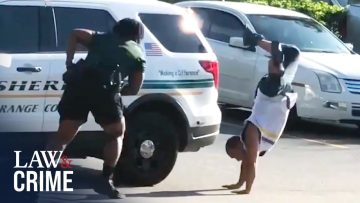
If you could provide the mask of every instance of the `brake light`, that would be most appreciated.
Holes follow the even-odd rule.
[[[204,69],[206,71],[213,74],[214,84],[217,89],[219,85],[219,70],[218,61],[210,61],[202,60],[198,62],[200,63],[200,64]]]

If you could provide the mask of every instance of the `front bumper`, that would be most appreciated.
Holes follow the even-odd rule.
[[[313,92],[312,96],[308,94],[300,94],[299,98],[297,102],[297,113],[299,117],[307,119],[316,120],[335,123],[360,124],[360,95],[352,94],[346,91],[340,94],[329,93],[319,92],[314,93],[311,89],[309,92]],[[309,88],[308,86],[304,88]]]

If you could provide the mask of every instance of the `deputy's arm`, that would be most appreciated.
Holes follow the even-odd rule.
[[[68,43],[66,54],[66,65],[71,65],[73,60],[77,45],[78,44],[80,44],[87,48],[88,48],[92,40],[93,36],[95,33],[95,31],[84,29],[74,29],[69,38]]]
[[[128,84],[123,87],[121,91],[121,95],[136,95],[139,91],[142,85],[143,81],[143,79],[144,75],[142,70],[137,70],[135,71],[129,75]]]

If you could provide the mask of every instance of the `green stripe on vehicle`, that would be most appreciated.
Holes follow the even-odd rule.
[[[198,80],[144,80],[144,83],[198,83],[209,82],[213,82],[213,79],[200,79]]]
[[[143,89],[166,89],[185,88],[201,88],[212,87],[214,84],[212,79],[210,80],[145,80],[143,85],[142,88]]]

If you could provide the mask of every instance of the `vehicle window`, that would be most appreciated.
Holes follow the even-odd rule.
[[[206,38],[207,37],[209,36],[209,32],[211,23],[210,14],[211,10],[207,9],[196,8],[192,8],[196,15],[199,27]]]
[[[39,42],[39,7],[9,6],[0,6],[0,51],[10,53],[25,53],[36,52],[40,51]]]
[[[41,7],[40,10],[40,25],[39,29],[40,35],[40,51],[44,52],[49,51],[54,51],[54,50],[56,46],[56,38],[54,22],[52,8],[46,7]]]
[[[301,51],[316,52],[346,53],[351,53],[344,44],[322,25],[311,19],[306,18],[290,17],[285,16],[255,15],[248,15],[248,17],[257,32],[264,35],[266,39],[271,40],[276,40],[285,43],[293,44],[297,46]]]
[[[349,4],[349,0],[338,0],[339,4],[344,7]]]
[[[244,27],[244,26],[240,20],[235,16],[229,13],[217,10],[202,8],[193,8],[193,9],[200,19],[205,22],[210,22],[209,24],[205,24],[206,27],[202,29],[208,29],[207,33],[205,36],[211,39],[218,40],[224,42],[229,43],[230,37],[243,37]]]
[[[140,14],[140,17],[145,26],[149,29],[165,48],[172,52],[183,53],[202,53],[206,52],[206,51],[201,41],[195,32],[193,25],[197,25],[193,23],[195,22],[190,22],[183,17],[179,15],[157,14]]]
[[[55,9],[56,24],[57,24],[58,44],[56,50],[61,51],[66,50],[68,38],[73,29],[78,28],[89,29],[101,32],[107,32],[111,31],[115,21],[112,17],[107,11],[95,9],[71,8],[63,8],[57,7],[53,9]],[[80,50],[84,50],[84,48],[80,48]]]

